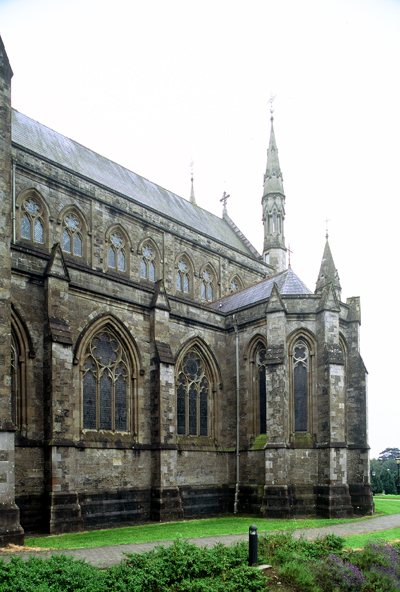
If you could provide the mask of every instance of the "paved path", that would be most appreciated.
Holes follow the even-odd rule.
[[[100,568],[105,568],[115,564],[119,564],[125,553],[141,553],[149,550],[158,545],[170,546],[174,541],[164,541],[160,542],[127,544],[79,549],[56,551],[24,552],[12,553],[12,556],[20,556],[26,559],[30,556],[48,557],[54,554],[63,554],[73,556],[77,559],[82,559]],[[312,540],[321,536],[332,533],[342,536],[347,536],[375,532],[393,528],[400,527],[400,514],[364,519],[356,522],[309,529],[297,529],[294,534],[297,539],[303,534],[307,540]],[[215,543],[220,542],[229,545],[241,540],[248,540],[248,534],[232,535],[187,539],[198,546],[208,546],[212,547]],[[7,560],[11,554],[3,552],[0,557]],[[265,534],[262,529],[258,534]],[[25,541],[29,545],[29,538]]]

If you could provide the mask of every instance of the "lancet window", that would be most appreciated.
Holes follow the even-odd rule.
[[[150,244],[146,243],[142,249],[142,257],[140,263],[140,277],[152,281],[156,281],[156,253],[154,247]]]
[[[294,428],[295,432],[302,432],[308,430],[308,402],[310,359],[310,353],[307,343],[302,339],[298,339],[293,346],[292,361],[293,383],[294,415]]]
[[[176,288],[177,290],[186,294],[190,294],[190,271],[189,266],[187,262],[183,257],[178,262],[178,267],[176,275]]]
[[[126,261],[125,242],[120,233],[116,232],[112,232],[109,239],[111,244],[108,251],[108,267],[112,269],[116,269],[119,271],[126,271]]]
[[[234,276],[231,280],[229,286],[229,291],[232,293],[242,289],[242,283],[238,276]]]
[[[40,244],[44,244],[44,230],[43,209],[40,203],[31,197],[29,197],[21,202],[21,221],[20,226],[21,234],[21,238],[27,239]]]
[[[97,333],[91,340],[86,349],[82,367],[83,429],[90,430],[103,430],[123,432],[129,431],[129,404],[131,375],[127,355],[122,345],[116,336],[109,329],[105,328]]]
[[[62,250],[67,253],[74,255],[78,257],[82,257],[83,253],[82,228],[79,218],[73,213],[68,213],[64,218],[63,222],[62,239]]]
[[[264,346],[261,346],[256,355],[257,383],[258,396],[259,414],[259,434],[266,434],[267,430],[267,409],[266,386],[266,350]]]
[[[208,412],[210,392],[210,381],[207,375],[205,363],[200,354],[196,349],[191,349],[184,356],[177,370],[177,429],[178,435],[195,435],[207,436],[209,428],[208,423]]]
[[[209,267],[206,267],[202,273],[201,292],[201,296],[202,300],[211,301],[214,299],[215,288],[214,287],[214,275],[212,271]]]

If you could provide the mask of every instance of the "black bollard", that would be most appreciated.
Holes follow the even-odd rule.
[[[249,566],[258,565],[258,545],[257,526],[252,524],[249,528]]]

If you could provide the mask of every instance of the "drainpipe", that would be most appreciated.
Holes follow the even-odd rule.
[[[234,510],[235,515],[238,510],[239,486],[240,474],[239,476],[240,466],[240,417],[239,384],[239,342],[238,327],[235,315],[233,315],[234,326],[236,337],[236,415],[237,413],[236,422],[236,482],[235,489]]]
[[[13,162],[12,167],[12,225],[13,241],[14,245],[16,241],[16,218],[15,214],[16,206],[15,183],[16,171],[16,166],[15,162]]]

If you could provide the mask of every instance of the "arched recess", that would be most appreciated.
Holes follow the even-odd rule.
[[[236,274],[232,276],[231,277],[228,282],[228,293],[232,293],[240,290],[243,289],[243,283],[240,277]]]
[[[312,434],[314,431],[314,421],[315,407],[314,403],[315,395],[315,348],[316,340],[312,333],[304,328],[291,333],[288,338],[288,347],[289,369],[290,386],[289,423],[291,433],[308,433]]]
[[[140,259],[139,266],[139,275],[141,279],[155,282],[162,277],[160,263],[161,259],[160,256],[160,252],[156,244],[152,238],[146,237],[139,243],[137,251]]]
[[[12,304],[11,311],[11,386],[10,390],[11,394],[11,410],[12,420],[19,432],[27,430],[28,421],[27,388],[27,366],[28,358],[33,358],[35,355],[31,337],[28,329],[20,314]]]
[[[339,333],[339,344],[341,349],[343,361],[344,373],[344,382],[345,404],[345,432],[346,442],[350,441],[349,440],[348,425],[348,415],[351,409],[354,409],[348,400],[348,381],[347,376],[348,368],[347,347],[347,343],[346,339],[342,333]],[[354,413],[358,414],[358,410]]]
[[[59,241],[63,252],[68,255],[71,255],[82,261],[87,263],[90,250],[88,243],[89,236],[88,225],[85,217],[78,207],[71,205],[63,208],[58,217],[57,223],[60,227]]]
[[[216,271],[213,265],[209,262],[201,267],[199,275],[200,281],[200,297],[203,302],[210,302],[217,299],[219,295],[218,284],[218,276]]]
[[[193,297],[194,271],[193,264],[189,256],[185,253],[180,253],[175,260],[175,283],[176,293],[179,295],[184,295],[188,296]]]
[[[47,204],[41,194],[34,188],[30,188],[22,191],[17,197],[16,202],[17,215],[16,216],[16,234],[17,240],[28,241],[37,246],[41,246],[48,247],[50,234],[49,231],[49,212]]]
[[[218,388],[222,389],[221,375],[219,367],[214,355],[204,340],[199,337],[195,337],[186,342],[181,348],[177,355],[175,367],[177,434],[179,436],[202,436],[215,437],[216,425],[218,424],[217,417],[216,393]]]
[[[132,246],[128,234],[120,224],[114,224],[106,230],[105,239],[105,255],[104,260],[106,269],[123,273],[129,275],[130,273],[130,253]]]
[[[253,435],[256,436],[267,433],[267,399],[266,384],[267,368],[266,364],[267,352],[267,340],[261,335],[257,334],[251,340],[247,349],[247,357],[250,363],[251,405],[251,422]]]
[[[129,331],[121,321],[111,314],[104,314],[93,320],[83,331],[76,345],[74,355],[74,364],[78,366],[81,409],[81,429],[85,432],[101,431],[129,433],[137,438],[138,432],[138,378],[143,372],[137,346]]]

